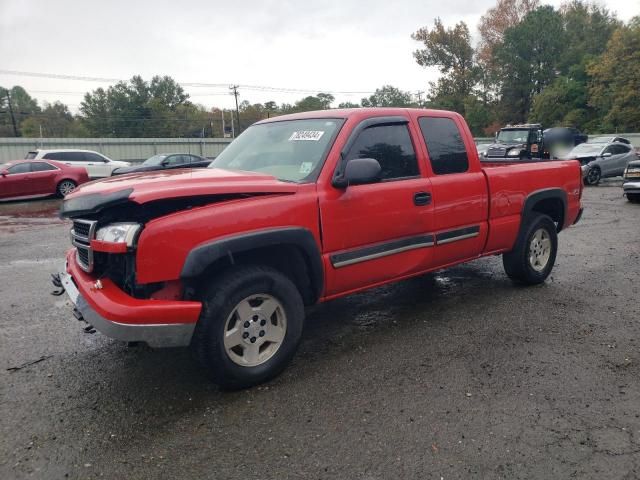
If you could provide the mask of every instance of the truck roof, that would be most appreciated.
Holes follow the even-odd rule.
[[[288,120],[314,119],[323,118],[338,118],[365,117],[385,116],[404,115],[411,112],[419,112],[426,115],[431,114],[437,114],[441,116],[444,113],[451,117],[458,115],[457,113],[443,110],[412,108],[382,107],[368,107],[366,108],[333,109],[302,112],[278,116],[263,120],[256,123],[265,123]]]

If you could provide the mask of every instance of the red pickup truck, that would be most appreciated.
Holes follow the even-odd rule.
[[[152,346],[192,346],[214,381],[229,389],[255,385],[277,375],[291,360],[301,337],[306,306],[485,256],[501,254],[507,275],[520,283],[535,284],[545,281],[555,262],[558,232],[577,222],[581,214],[582,180],[578,161],[554,161],[481,164],[470,132],[462,116],[448,111],[375,108],[319,111],[283,116],[256,123],[229,145],[207,169],[166,171],[114,177],[82,186],[64,200],[60,216],[72,219],[71,241],[74,247],[68,252],[64,271],[53,282],[67,291],[75,306],[74,313],[108,336],[121,340],[146,342]]]

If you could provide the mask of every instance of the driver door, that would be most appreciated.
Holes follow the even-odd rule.
[[[354,158],[375,158],[381,164],[382,178],[380,182],[339,188],[329,185],[319,188],[319,197],[325,267],[327,276],[325,295],[330,295],[356,289],[408,275],[423,270],[431,263],[433,238],[432,231],[433,210],[430,199],[431,186],[423,171],[424,161],[415,141],[416,135],[411,126],[400,117],[388,117],[396,120],[360,129],[356,127],[345,147],[343,161],[347,162]]]

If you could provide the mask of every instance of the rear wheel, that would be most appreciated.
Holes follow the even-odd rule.
[[[625,195],[627,196],[627,200],[632,203],[640,203],[640,194],[636,194],[628,193]]]
[[[202,312],[193,338],[192,345],[199,361],[209,373],[214,382],[227,389],[247,388],[269,380],[281,372],[293,358],[301,337],[304,320],[304,308],[301,295],[290,279],[275,269],[261,266],[243,266],[229,271],[211,285],[204,294]]]
[[[66,179],[60,182],[57,187],[57,195],[60,197],[64,197],[69,194],[73,192],[77,186],[77,184],[71,180]]]
[[[521,235],[512,251],[503,255],[503,263],[506,273],[510,278],[523,284],[532,285],[544,282],[550,273],[554,265],[557,252],[557,235],[556,226],[552,219],[546,215],[540,214],[534,214],[527,222]]]
[[[592,167],[588,172],[584,182],[588,185],[598,185],[601,179],[601,171],[599,167]]]

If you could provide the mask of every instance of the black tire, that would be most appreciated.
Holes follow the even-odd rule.
[[[63,198],[74,190],[78,186],[75,182],[69,179],[64,179],[57,184],[56,191],[56,195],[61,198]],[[69,187],[71,189],[69,192]]]
[[[593,185],[598,185],[601,179],[601,169],[598,167],[592,167],[588,172],[585,178],[585,184],[588,185],[595,186]]]
[[[640,194],[636,194],[628,193],[625,195],[627,196],[627,200],[631,203],[640,203]]]
[[[503,263],[505,271],[510,278],[517,282],[528,285],[533,285],[543,283],[551,272],[555,262],[558,243],[556,225],[549,216],[541,214],[533,213],[530,217],[526,219],[514,248],[511,252],[503,254]],[[548,236],[550,252],[543,269],[535,269],[530,260],[531,255],[532,243],[534,236],[540,229],[544,230]]]
[[[260,384],[278,375],[288,364],[294,356],[301,338],[304,322],[304,307],[302,298],[297,288],[290,279],[275,269],[264,266],[241,266],[229,270],[209,286],[203,294],[203,308],[192,341],[192,347],[199,362],[207,371],[212,380],[223,389],[232,390],[246,388]],[[282,305],[286,318],[286,331],[283,340],[273,355],[263,363],[255,366],[242,366],[232,360],[226,350],[224,343],[225,327],[228,319],[242,300],[257,294],[264,294],[272,296]]]

